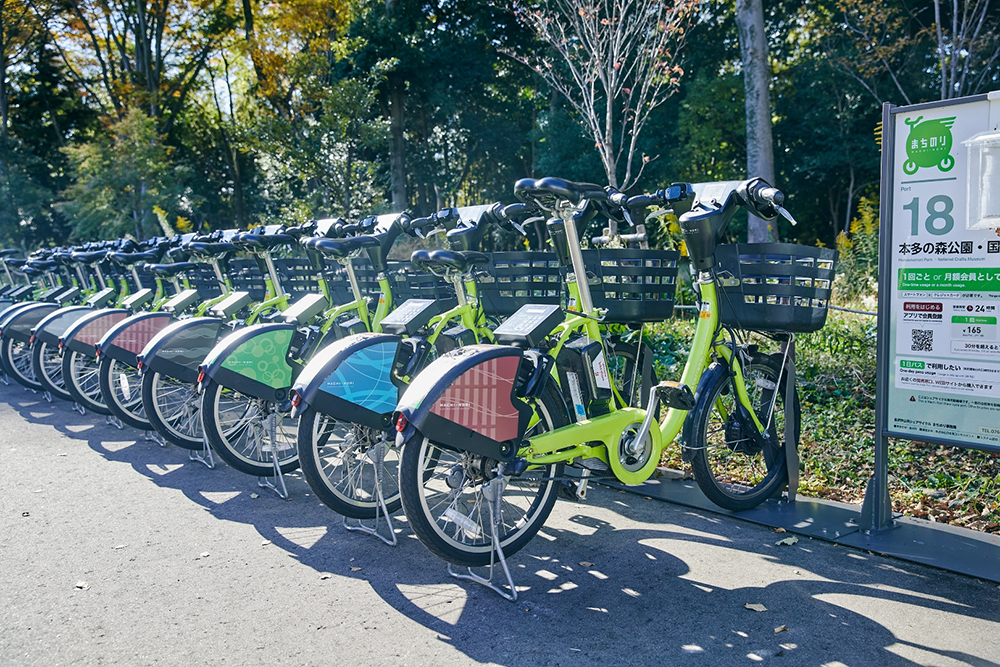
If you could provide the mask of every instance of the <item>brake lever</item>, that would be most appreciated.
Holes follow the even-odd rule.
[[[670,208],[664,208],[655,211],[645,217],[645,222],[648,222],[653,219],[659,217],[663,215],[670,214],[674,212],[674,210]]]
[[[785,208],[780,206],[775,207],[779,214],[788,220],[793,226],[797,225],[797,221],[793,217]]]

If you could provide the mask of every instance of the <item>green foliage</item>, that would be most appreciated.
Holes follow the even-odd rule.
[[[878,239],[879,225],[877,203],[867,198],[862,198],[859,204],[859,215],[851,222],[850,235],[843,232],[838,236],[836,245],[839,255],[837,268],[838,272],[834,285],[836,297],[843,303],[856,303],[860,298],[874,293],[877,288],[878,266]]]
[[[140,240],[159,233],[160,225],[154,213],[154,205],[176,214],[182,207],[184,168],[170,161],[171,150],[157,133],[155,121],[139,110],[131,110],[105,134],[89,142],[65,148],[76,175],[76,182],[63,193],[65,200],[58,206],[76,221],[75,236],[81,239],[107,238],[131,234]]]

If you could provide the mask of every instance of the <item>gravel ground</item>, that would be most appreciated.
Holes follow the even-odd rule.
[[[400,545],[394,549],[365,536],[344,531],[338,518],[318,502],[298,475],[289,476],[290,502],[257,488],[255,480],[223,466],[213,471],[187,461],[185,452],[145,442],[135,430],[106,427],[103,417],[77,415],[63,402],[48,403],[16,386],[0,390],[0,665],[245,665],[255,663],[302,665],[537,665],[745,665],[759,663],[867,667],[875,665],[1000,665],[1000,591],[995,585],[805,538],[792,546],[775,546],[782,537],[766,528],[603,488],[592,490],[586,505],[560,501],[543,533],[510,561],[522,596],[513,605],[481,587],[455,582],[400,522]]]

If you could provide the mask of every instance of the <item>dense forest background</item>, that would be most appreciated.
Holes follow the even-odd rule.
[[[26,247],[125,234],[143,237],[163,233],[386,211],[403,204],[422,215],[444,206],[511,200],[516,178],[549,175],[607,183],[595,139],[582,127],[579,111],[528,62],[544,62],[552,49],[528,19],[532,2],[375,0],[240,0],[0,0],[0,240]],[[777,186],[787,192],[800,226],[781,229],[782,237],[831,245],[857,215],[862,199],[877,199],[880,105],[886,101],[903,104],[982,92],[996,87],[1000,10],[985,0],[958,0],[946,6],[930,0],[769,0],[763,4],[771,74],[770,99]],[[633,192],[651,190],[675,181],[719,180],[746,177],[744,86],[733,0],[702,0],[679,26],[670,57],[671,94],[651,112],[636,145],[643,169]]]

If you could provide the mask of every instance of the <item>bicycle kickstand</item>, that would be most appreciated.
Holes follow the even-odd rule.
[[[491,560],[488,569],[489,577],[483,577],[473,572],[471,568],[467,568],[467,574],[458,573],[454,571],[453,566],[449,563],[447,570],[451,576],[461,580],[471,581],[489,588],[511,602],[517,601],[517,592],[499,540],[499,527],[501,519],[501,508],[502,496],[506,481],[502,475],[498,475],[488,483],[482,486],[482,493],[488,504],[490,514],[491,532]],[[502,568],[509,590],[505,590],[499,585],[493,583],[494,570],[497,564]]]
[[[272,411],[267,418],[270,446],[270,455],[273,469],[273,473],[271,477],[263,476],[258,476],[258,486],[264,488],[272,490],[281,498],[285,500],[289,500],[289,496],[277,456],[277,441],[276,436],[278,413]]]
[[[374,480],[376,501],[376,511],[373,526],[365,525],[364,521],[359,519],[356,524],[349,524],[349,518],[345,516],[343,520],[343,525],[345,529],[372,535],[390,546],[394,546],[398,544],[393,521],[385,503],[382,487],[382,469],[385,456],[386,443],[382,441],[377,443],[366,455],[372,458],[375,467]],[[380,516],[384,516],[387,524],[388,538],[379,532]]]

